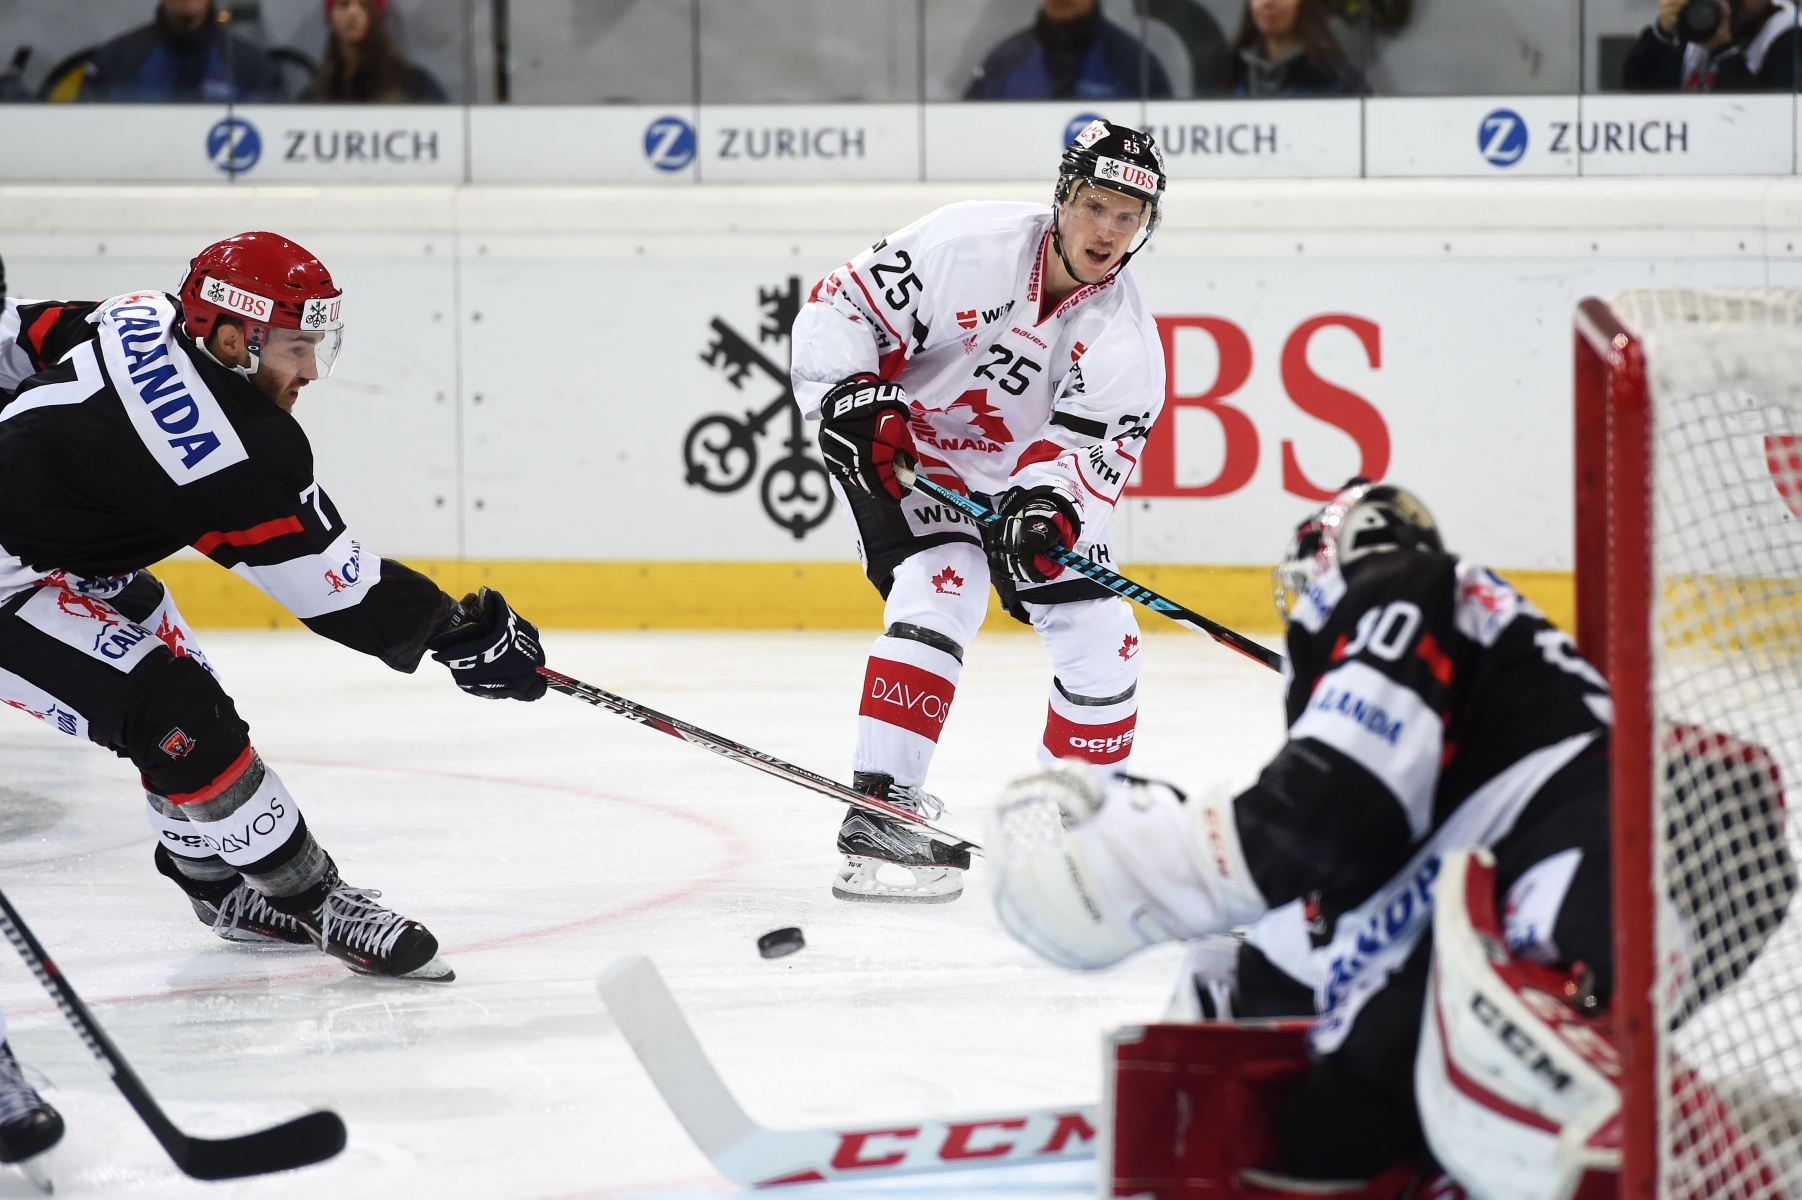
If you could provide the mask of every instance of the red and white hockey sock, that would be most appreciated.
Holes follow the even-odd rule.
[[[922,785],[952,703],[961,669],[961,647],[948,637],[919,626],[897,623],[876,641],[868,661],[859,712],[859,736],[853,763],[853,771],[886,773],[900,786]]]
[[[1137,717],[1136,682],[1113,696],[1093,697],[1074,692],[1054,678],[1049,698],[1046,728],[1038,753],[1041,764],[1047,766],[1060,759],[1075,758],[1124,771],[1132,749]]]

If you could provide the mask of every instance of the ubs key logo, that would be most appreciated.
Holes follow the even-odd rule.
[[[1503,108],[1494,110],[1482,119],[1478,132],[1478,148],[1485,160],[1493,166],[1503,168],[1514,166],[1526,153],[1528,146],[1528,130],[1526,122],[1513,110]]]
[[[657,119],[648,126],[644,135],[644,154],[654,169],[668,173],[679,171],[689,166],[694,160],[696,149],[695,131],[687,121],[675,116],[665,116]]]
[[[717,315],[711,322],[714,338],[699,356],[704,363],[723,370],[726,382],[741,391],[754,370],[778,390],[763,408],[746,410],[742,418],[724,412],[703,416],[686,433],[683,449],[686,483],[722,495],[737,492],[751,482],[758,468],[758,439],[770,432],[771,423],[786,413],[788,434],[782,444],[787,453],[772,464],[762,477],[759,496],[767,517],[799,540],[826,521],[835,505],[824,464],[808,453],[812,446],[791,385],[787,362],[779,366]],[[765,315],[758,331],[758,342],[786,342],[801,305],[801,278],[790,275],[784,288],[759,288],[758,301]]]

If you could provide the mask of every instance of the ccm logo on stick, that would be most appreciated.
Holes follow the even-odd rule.
[[[911,1159],[915,1164],[1006,1159],[1028,1160],[1058,1156],[1082,1156],[1095,1137],[1095,1128],[1081,1111],[1056,1112],[1050,1134],[1023,1140],[1021,1135],[1031,1122],[1024,1116],[896,1127],[835,1132],[838,1143],[827,1165],[832,1173],[892,1169]],[[824,1181],[832,1177],[818,1168],[808,1168],[759,1183],[758,1188],[796,1183]]]

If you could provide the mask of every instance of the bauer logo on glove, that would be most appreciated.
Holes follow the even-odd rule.
[[[906,491],[895,473],[897,464],[911,467],[918,457],[909,428],[910,408],[904,391],[897,385],[884,382],[870,374],[849,377],[831,389],[821,401],[822,422],[819,436],[820,448],[829,468],[845,487],[855,488],[882,502],[898,505]]]
[[[546,692],[546,681],[535,669],[546,662],[536,627],[513,612],[499,592],[483,587],[479,593],[471,593],[458,604],[446,629],[427,644],[433,656],[450,670],[459,689],[484,698],[536,700]]]

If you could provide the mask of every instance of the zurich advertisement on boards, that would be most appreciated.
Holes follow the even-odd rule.
[[[447,170],[460,179],[463,165],[460,124],[430,111],[393,123],[371,120],[370,110],[292,109],[239,109],[215,122],[205,135],[204,155],[217,171],[231,178],[271,176],[314,179],[441,178]]]

